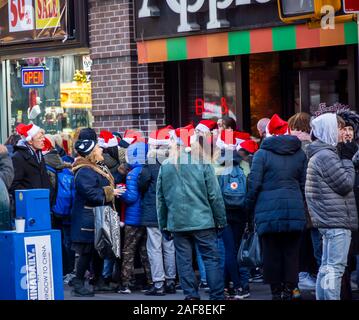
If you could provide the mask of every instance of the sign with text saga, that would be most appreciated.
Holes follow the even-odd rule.
[[[34,13],[32,0],[10,0],[8,4],[9,29],[9,32],[19,32],[31,30],[34,28]]]
[[[38,67],[34,68],[23,68],[22,71],[22,87],[25,88],[33,88],[44,87],[45,85],[45,69],[41,67]]]
[[[59,0],[35,0],[36,27],[36,29],[55,28],[59,26],[61,21],[60,2]]]

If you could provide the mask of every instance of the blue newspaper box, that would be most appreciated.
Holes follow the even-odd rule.
[[[0,232],[0,300],[64,300],[64,294],[62,268],[61,241],[61,233],[57,230],[49,230],[45,231],[18,233],[14,231],[8,231]]]
[[[49,197],[49,189],[34,189],[32,190],[19,190],[15,191],[16,207],[16,217],[23,217],[25,220],[25,232],[39,231],[51,229],[50,206]]]

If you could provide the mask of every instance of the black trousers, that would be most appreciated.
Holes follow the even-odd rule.
[[[269,284],[279,284],[283,283],[290,284],[294,286],[298,283],[299,263],[299,255],[301,240],[301,232],[289,232],[287,233],[278,233],[264,234],[262,237],[263,263],[263,274],[265,282]]]
[[[76,277],[79,279],[83,280],[85,276],[85,274],[88,269],[89,272],[92,263],[93,270],[95,278],[95,279],[99,279],[101,277],[103,269],[104,261],[98,254],[93,245],[84,245],[84,249],[86,246],[86,249],[79,252],[79,257],[76,266]]]

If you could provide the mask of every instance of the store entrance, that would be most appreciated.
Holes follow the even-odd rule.
[[[347,69],[331,69],[325,70],[311,69],[309,70],[302,70],[299,72],[300,96],[300,103],[301,111],[309,113],[313,115],[319,111],[320,107],[326,105],[326,107],[333,106],[336,104],[348,105],[349,101],[348,88],[348,73]]]

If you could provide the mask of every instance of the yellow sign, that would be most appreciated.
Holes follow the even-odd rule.
[[[35,0],[35,5],[36,25],[36,29],[40,29],[55,28],[60,26],[61,15],[60,0]]]
[[[91,88],[91,82],[86,83],[80,82],[72,82],[70,83],[62,83],[60,88],[61,94],[61,107],[65,109],[65,108],[80,109],[92,109]]]

